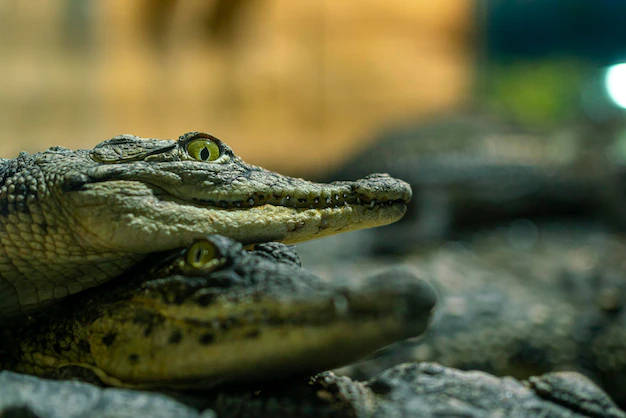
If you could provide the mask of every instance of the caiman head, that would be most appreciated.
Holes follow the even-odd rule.
[[[135,273],[86,292],[52,308],[42,319],[27,326],[8,327],[9,337],[1,341],[10,341],[7,367],[18,371],[56,377],[92,376],[107,384],[136,387],[188,387],[196,389],[222,383],[280,379],[288,376],[309,374],[348,363],[397,340],[417,336],[423,332],[431,317],[436,297],[433,288],[405,268],[395,268],[359,281],[324,280],[300,267],[299,258],[293,249],[276,242],[257,244],[251,252],[243,250],[242,245],[225,237],[213,235],[196,241],[187,249],[158,254],[156,267],[150,259]]]
[[[224,143],[208,134],[193,132],[181,136],[178,141],[140,138],[125,134],[103,142],[91,150],[75,151],[57,147],[32,155],[23,153],[13,160],[3,160],[0,169],[0,320],[15,313],[31,311],[46,303],[114,278],[149,253],[187,246],[195,239],[213,233],[221,234],[246,244],[273,241],[290,243],[350,230],[387,224],[397,220],[404,214],[411,192],[409,184],[382,174],[372,175],[358,181],[321,184],[282,175],[245,163]]]
[[[218,233],[245,243],[276,241],[292,243],[335,233],[386,224],[397,221],[404,213],[412,192],[407,183],[382,174],[371,175],[358,181],[322,184],[286,176],[245,163],[224,143],[208,134],[194,132],[183,135],[177,142],[159,140],[141,140],[132,136],[122,136],[100,143],[89,154],[95,164],[88,169],[66,174],[71,181],[77,180],[64,195],[67,208],[88,232],[98,239],[127,251],[149,252],[187,245],[194,239],[209,233]]]

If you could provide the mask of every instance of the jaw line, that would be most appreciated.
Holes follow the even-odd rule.
[[[268,204],[246,208],[224,208],[202,205],[197,202],[182,201],[178,200],[160,201],[159,207],[154,209],[162,214],[162,218],[176,220],[162,225],[159,229],[169,231],[170,237],[179,236],[186,241],[181,245],[188,245],[187,239],[191,240],[201,238],[210,232],[227,236],[245,244],[273,241],[292,243],[348,231],[385,225],[394,222],[402,217],[406,210],[406,204],[400,203],[373,208],[366,205],[347,205],[338,207],[318,208],[298,208]],[[153,217],[146,213],[147,221],[155,222]]]
[[[400,219],[406,211],[406,204],[402,202],[373,206],[355,204],[323,209],[297,208],[268,204],[246,208],[223,208],[209,206],[175,197],[161,188],[140,182],[122,181],[93,183],[80,191],[74,192],[69,196],[76,221],[87,233],[87,239],[94,248],[104,248],[112,251],[142,254],[188,246],[195,240],[213,233],[224,235],[246,244],[273,241],[293,243],[342,232],[388,224]]]
[[[405,214],[408,202],[400,200],[384,202],[373,206],[369,203],[365,204],[348,204],[316,208],[287,206],[270,203],[249,207],[223,207],[206,204],[197,200],[186,200],[174,195],[163,189],[152,185],[147,185],[160,205],[154,210],[163,213],[167,206],[174,205],[172,209],[166,209],[178,214],[185,213],[190,215],[183,219],[193,219],[192,224],[187,226],[184,231],[178,231],[183,234],[191,232],[190,228],[203,230],[199,237],[203,237],[208,233],[215,233],[227,236],[245,244],[273,241],[280,241],[286,243],[294,243],[344,232],[386,225],[397,221]],[[207,225],[207,221],[215,225],[213,229]]]

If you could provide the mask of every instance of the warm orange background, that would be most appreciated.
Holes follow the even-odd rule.
[[[323,170],[340,161],[380,128],[443,110],[463,101],[471,83],[473,15],[471,1],[371,0],[261,0],[185,1],[163,0],[83,2],[79,0],[35,1],[4,0],[0,5],[0,23],[4,31],[0,45],[0,157],[13,157],[19,150],[36,151],[52,145],[87,148],[120,132],[171,139],[188,130],[206,130],[225,140],[248,161],[287,172],[303,174]]]

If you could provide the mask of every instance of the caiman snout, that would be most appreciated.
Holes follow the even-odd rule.
[[[372,294],[380,306],[392,307],[398,318],[408,323],[421,322],[429,318],[436,304],[437,298],[434,288],[427,282],[417,277],[411,269],[405,266],[396,266],[368,277],[364,282],[359,292],[362,296],[361,301],[357,300],[350,301],[356,310],[360,303],[376,306],[376,304],[363,300],[363,298],[369,298]]]
[[[373,200],[403,203],[408,203],[412,196],[412,191],[410,185],[406,182],[392,177],[388,174],[384,173],[374,173],[354,182],[353,185],[353,191],[363,200],[367,202]]]

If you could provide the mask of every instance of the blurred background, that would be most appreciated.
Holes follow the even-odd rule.
[[[337,2],[329,1],[248,0],[178,1],[174,0],[104,1],[61,0],[46,2],[24,2],[9,0],[0,2],[2,33],[0,41],[0,156],[11,157],[21,150],[36,151],[52,145],[89,148],[100,141],[124,132],[146,137],[175,138],[190,130],[206,130],[225,140],[247,160],[270,167],[305,174],[335,165],[374,131],[390,123],[422,117],[458,104],[470,91],[473,75],[475,25],[471,1],[444,0],[435,7],[427,3],[402,0]]]
[[[0,3],[1,38],[0,45],[0,156],[12,157],[20,150],[37,151],[52,145],[87,148],[122,132],[148,137],[173,138],[189,130],[206,130],[227,141],[244,159],[275,169],[302,175],[325,172],[373,140],[374,134],[393,125],[424,120],[460,107],[478,107],[539,126],[566,124],[584,117],[596,117],[609,107],[601,78],[606,67],[626,59],[626,26],[622,20],[626,5],[613,1],[495,1],[443,0],[436,3],[411,0],[370,1],[200,0],[81,1],[71,0],[25,2],[5,0]]]

